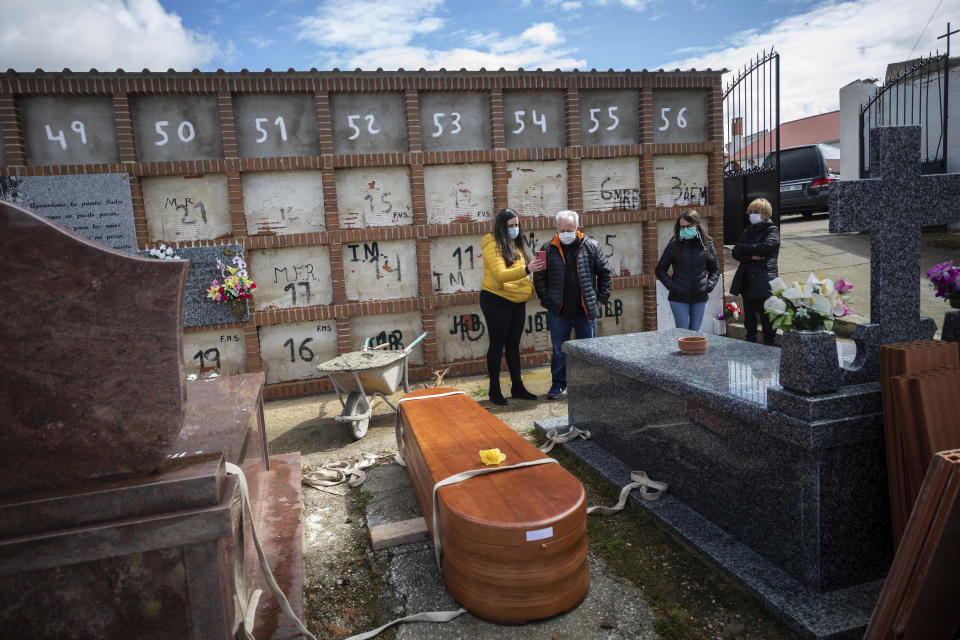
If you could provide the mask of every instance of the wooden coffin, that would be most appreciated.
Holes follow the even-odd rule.
[[[558,464],[543,464],[481,475],[438,489],[436,500],[442,571],[449,591],[472,615],[501,624],[518,624],[562,613],[578,605],[589,591],[586,526],[585,492],[581,482]],[[428,527],[433,535],[433,485],[439,481],[467,470],[486,468],[480,461],[479,450],[497,448],[507,456],[502,467],[548,457],[465,394],[422,398],[452,391],[448,389],[424,389],[405,395],[399,407],[403,455]]]

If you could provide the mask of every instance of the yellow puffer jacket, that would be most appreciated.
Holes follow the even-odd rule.
[[[482,242],[483,267],[484,271],[481,288],[513,302],[524,302],[532,295],[534,288],[526,270],[526,262],[522,255],[511,265],[507,267],[503,258],[500,253],[493,234],[489,233],[483,237]]]

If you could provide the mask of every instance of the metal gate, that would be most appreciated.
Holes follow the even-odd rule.
[[[880,87],[875,95],[861,108],[859,118],[859,142],[860,178],[870,178],[869,155],[870,129],[882,126],[921,125],[921,174],[945,173],[947,164],[947,124],[949,101],[949,54],[939,55],[931,55],[914,63]]]
[[[726,87],[723,96],[724,128],[724,244],[733,244],[746,225],[746,206],[753,198],[764,197],[773,205],[773,221],[779,225],[780,194],[779,189],[779,152],[780,148],[779,127],[780,121],[779,54],[771,49],[750,62]]]

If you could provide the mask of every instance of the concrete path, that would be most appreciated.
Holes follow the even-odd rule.
[[[855,285],[848,305],[854,313],[865,321],[869,321],[871,288],[870,275],[870,236],[866,234],[829,234],[829,218],[825,212],[807,219],[797,216],[786,217],[781,224],[781,250],[779,258],[780,276],[787,281],[805,279],[811,272],[818,276],[822,268],[824,276],[836,280],[841,278]],[[940,328],[945,314],[951,307],[941,298],[937,298],[924,275],[927,270],[936,264],[952,259],[960,264],[960,250],[935,247],[923,242],[918,280],[921,298],[920,314],[932,317]],[[729,292],[729,286],[738,265],[728,246],[725,250],[725,290]]]

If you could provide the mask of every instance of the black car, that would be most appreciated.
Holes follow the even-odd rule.
[[[799,213],[808,218],[814,213],[828,211],[829,195],[835,179],[829,172],[824,154],[820,144],[813,144],[780,149],[780,215]],[[776,154],[771,153],[764,159],[764,168],[774,167]]]

